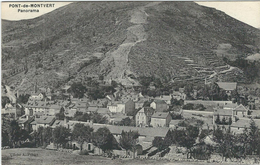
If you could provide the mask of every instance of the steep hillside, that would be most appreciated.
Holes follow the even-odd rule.
[[[77,2],[65,6],[45,15],[31,20],[15,21],[2,20],[2,70],[5,83],[15,85],[22,89],[29,89],[36,80],[40,86],[48,86],[57,87],[63,84],[75,81],[83,81],[92,75],[103,75],[108,82],[112,79],[125,85],[138,85],[138,76],[156,76],[166,80],[174,78],[187,79],[196,79],[200,80],[217,75],[219,79],[229,80],[230,76],[222,74],[223,70],[217,72],[216,67],[225,66],[224,57],[231,59],[239,55],[245,57],[259,52],[260,44],[260,30],[251,27],[228,16],[224,13],[211,8],[203,7],[191,2]],[[231,79],[245,80],[242,71],[233,68],[230,72],[236,71],[237,75]],[[205,73],[199,71],[207,69]]]

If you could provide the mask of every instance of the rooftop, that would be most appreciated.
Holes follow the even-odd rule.
[[[165,104],[167,103],[163,100],[156,100],[152,101],[155,102],[157,104]]]
[[[74,121],[68,121],[67,125],[72,129],[76,123],[81,123],[85,125],[89,125],[94,128],[94,132],[95,131],[100,128],[105,127],[107,127],[110,131],[112,134],[116,134],[118,135],[122,133],[122,131],[138,131],[138,132],[140,135],[141,136],[149,137],[149,139],[156,136],[161,137],[165,137],[169,129],[170,128],[163,127],[159,127],[155,128],[151,127],[143,127],[145,128],[138,127],[124,126],[120,126],[101,124],[95,124],[95,122],[92,126],[92,124],[88,122]],[[52,126],[54,128],[61,125],[64,125],[64,121],[62,120],[56,120]]]
[[[247,111],[247,108],[246,108],[241,104],[232,110],[237,111]]]
[[[110,111],[108,108],[98,108],[97,111],[97,113],[103,114],[107,114],[111,112]]]
[[[35,118],[35,122],[34,120],[31,124],[51,124],[51,121],[52,123],[55,119],[55,117],[53,116],[42,116],[39,118]]]
[[[153,118],[160,118],[164,119],[170,114],[167,112],[157,112],[153,114],[152,117]]]
[[[216,115],[225,116],[232,116],[232,111],[234,110],[230,109],[215,109],[213,114],[216,116]]]
[[[230,91],[231,90],[235,90],[237,86],[237,83],[235,82],[217,82],[218,86],[223,89],[226,90]]]

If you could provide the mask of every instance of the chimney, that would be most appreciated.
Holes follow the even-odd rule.
[[[66,117],[64,117],[64,124],[67,124],[68,122],[68,118]]]
[[[37,93],[37,79],[34,87],[35,89],[34,88],[35,91],[33,92]]]
[[[17,90],[17,98],[19,98],[19,90]]]

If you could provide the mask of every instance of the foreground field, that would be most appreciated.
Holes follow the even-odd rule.
[[[77,164],[100,165],[123,165],[121,164],[130,165],[146,165],[144,164],[155,165],[159,164],[166,165],[216,165],[220,163],[215,163],[193,162],[172,162],[165,160],[141,160],[137,159],[133,160],[132,159],[124,160],[119,159],[111,160],[111,159],[99,156],[92,156],[76,155],[68,153],[61,152],[41,149],[37,148],[21,148],[17,149],[12,149],[2,150],[2,164],[5,165],[13,165],[17,164],[22,165],[58,165],[68,165]],[[226,163],[229,164],[231,163]]]

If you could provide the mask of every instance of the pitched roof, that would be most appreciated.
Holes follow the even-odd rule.
[[[87,111],[90,112],[97,112],[98,108],[96,107],[88,107]]]
[[[72,87],[68,85],[66,85],[61,89],[67,90]]]
[[[108,108],[98,108],[97,111],[97,113],[103,114],[107,114],[111,112],[110,111]]]
[[[247,108],[246,108],[241,104],[234,109],[232,110],[237,111],[247,111]]]
[[[56,120],[52,125],[52,127],[61,126],[59,125],[64,125],[64,120]]]
[[[147,115],[150,114],[150,115],[154,114],[155,110],[151,107],[144,107],[141,109],[144,109],[144,113]]]
[[[60,105],[52,104],[54,105],[50,105],[50,109],[59,109],[60,111],[61,107]]]
[[[35,118],[35,121],[30,124],[51,124],[51,122],[55,120],[55,117],[53,116],[42,116],[39,118]]]
[[[152,117],[153,118],[158,118],[165,119],[169,114],[169,112],[157,112],[153,114]]]
[[[172,125],[176,125],[177,126],[179,122],[184,121],[180,119],[178,120],[171,120],[169,124]]]
[[[155,97],[156,100],[159,100],[170,101],[172,97],[168,95],[163,95],[159,97]]]
[[[223,116],[232,116],[232,111],[234,110],[230,109],[215,109],[213,114],[214,116],[218,115]]]
[[[123,130],[124,131],[128,131],[127,132],[131,130],[132,131],[139,131],[137,132],[141,135],[139,136],[154,137],[156,136],[161,137],[165,137],[169,129],[170,128],[162,127],[155,128],[151,127],[136,127],[124,126],[106,125],[93,125],[93,127],[95,131],[99,128],[103,127],[107,127],[113,135],[114,134],[121,134]]]
[[[139,131],[137,132],[141,135],[140,136],[150,137],[149,138],[158,136],[159,137],[165,137],[167,133],[169,130],[169,128],[165,127],[146,127],[142,128],[140,127],[122,126],[111,125],[103,124],[98,124],[94,123],[92,126],[90,122],[73,121],[68,121],[67,125],[72,129],[76,123],[81,123],[87,125],[94,128],[94,132],[95,131],[100,128],[105,127],[107,127],[110,131],[112,134],[116,134],[118,135],[122,133],[122,131],[128,131],[126,132],[133,131]],[[64,125],[64,121],[62,120],[56,120],[52,126],[54,128],[61,125]]]
[[[157,104],[165,104],[167,103],[163,100],[156,100],[152,101],[155,102]]]
[[[247,118],[242,118],[244,119],[240,119],[237,121],[232,123],[231,126],[232,127],[247,128],[249,128],[250,127],[251,119]],[[254,119],[254,121],[256,125],[256,127],[257,125],[259,129],[260,125],[260,119]]]
[[[245,128],[249,128],[250,126],[250,121],[252,120],[248,119],[239,119],[238,121],[234,122],[232,122],[231,127],[236,127],[243,128],[241,127]]]
[[[27,122],[29,120],[26,119],[24,120],[20,120],[16,121],[20,124],[23,124]]]
[[[238,105],[234,103],[226,103],[223,107],[223,109],[232,109],[237,107]]]
[[[235,90],[237,86],[237,83],[235,82],[217,82],[218,86],[223,89],[226,90]]]

